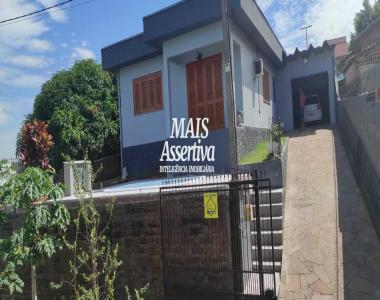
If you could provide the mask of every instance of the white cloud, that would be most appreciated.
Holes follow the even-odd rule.
[[[354,31],[353,20],[355,15],[362,7],[362,1],[354,0],[319,0],[314,2],[314,4],[309,7],[304,17],[304,22],[314,26],[310,29],[310,33],[311,41],[316,44],[321,44],[324,40],[346,35],[349,40],[350,34]]]
[[[68,46],[68,44],[66,43],[62,43],[60,44],[63,48],[67,48]]]
[[[47,78],[40,75],[32,74],[21,74],[21,75],[13,77],[6,79],[3,83],[9,86],[23,88],[36,88],[41,86],[47,79]]]
[[[275,0],[258,0],[256,1],[259,6],[260,7],[262,11],[266,12],[272,5],[274,1]]]
[[[48,51],[50,51],[54,49],[53,45],[48,41],[47,40],[39,39],[32,39],[28,42],[30,49],[30,50],[43,52]]]
[[[281,42],[288,53],[293,52],[296,47],[303,49],[305,48],[305,32],[300,29],[306,25],[313,25],[308,31],[309,43],[313,43],[314,47],[322,44],[324,40],[341,36],[345,36],[349,39],[350,35],[353,30],[353,20],[356,14],[362,7],[362,1],[356,0],[283,0],[279,1],[263,0],[257,0],[258,4],[262,7],[265,13]],[[369,1],[373,4],[375,0]]]
[[[11,87],[24,88],[38,88],[46,81],[48,77],[43,75],[39,74],[28,73],[24,70],[12,67],[2,67],[0,70],[0,85],[3,85]]]
[[[22,67],[31,68],[42,68],[47,66],[51,64],[52,60],[44,57],[39,56],[27,55],[13,55],[8,57],[4,63],[11,65]]]
[[[65,22],[67,21],[67,17],[64,11],[53,8],[54,9],[49,10],[49,15],[51,19],[57,22]],[[50,7],[58,3],[60,1],[56,0],[38,0],[36,1],[45,7]]]
[[[73,50],[71,58],[75,60],[82,59],[86,59],[90,58],[91,59],[95,59],[96,57],[95,53],[91,50],[87,48],[81,47],[74,47]]]

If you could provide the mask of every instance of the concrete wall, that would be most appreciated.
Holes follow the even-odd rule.
[[[164,220],[163,225],[165,257],[166,261],[177,268],[168,270],[167,277],[173,284],[179,283],[190,288],[200,287],[200,282],[207,287],[226,290],[232,283],[231,272],[221,272],[215,281],[215,265],[231,270],[232,266],[229,202],[230,196],[227,192],[219,197],[219,221],[207,222],[203,219],[203,192],[191,197],[191,205],[186,201],[176,201],[165,199],[162,213]],[[124,264],[118,269],[115,284],[115,299],[127,299],[125,289],[126,284],[131,290],[142,287],[149,283],[149,295],[145,300],[163,300],[164,291],[160,200],[158,192],[153,194],[121,195],[113,199],[109,197],[95,198],[95,202],[103,218],[104,225],[107,219],[106,207],[111,200],[116,200],[111,221],[106,232],[112,243],[119,245],[119,255]],[[39,299],[73,299],[72,290],[66,286],[63,290],[57,291],[50,288],[50,282],[59,282],[63,280],[71,280],[69,273],[69,262],[72,258],[72,253],[63,251],[45,262],[43,266],[37,268],[37,285]],[[30,267],[20,271],[25,281],[24,293],[20,295],[10,296],[1,290],[0,298],[18,300],[30,298]],[[5,237],[14,229],[21,215],[12,215],[1,229],[0,236]],[[72,213],[76,211],[79,203],[75,200],[67,200],[66,204]],[[212,269],[213,271],[199,273],[199,264],[204,268]],[[75,231],[70,229],[67,239],[73,240]]]
[[[368,210],[371,215],[378,233],[380,236],[380,162],[379,158],[380,140],[380,101],[368,103],[365,95],[354,98],[342,100],[338,102],[337,112],[338,118],[338,123],[341,130],[342,139],[351,162],[353,170],[368,206]]]
[[[276,81],[276,90],[278,110],[278,116],[285,124],[285,130],[289,131],[294,129],[293,111],[292,88],[292,79],[318,74],[324,72],[328,72],[330,106],[330,123],[336,123],[335,110],[335,102],[336,96],[334,68],[334,52],[326,50],[321,53],[315,54],[311,54],[307,59],[307,63],[305,63],[304,58],[299,56],[298,58],[288,61],[284,67],[279,72]]]

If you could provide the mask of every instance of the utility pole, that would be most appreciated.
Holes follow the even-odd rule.
[[[308,29],[312,27],[312,25],[307,25],[309,26],[302,27],[301,30],[305,30],[306,34],[306,48],[307,50],[309,46],[308,41]]]
[[[231,57],[230,32],[228,14],[228,0],[221,0],[222,20],[223,25],[224,57],[225,61],[224,68],[224,73],[226,78],[227,92],[227,104],[228,118],[229,140],[230,166],[233,180],[237,177],[237,150],[236,133],[235,110],[235,103],[234,101],[232,72]]]

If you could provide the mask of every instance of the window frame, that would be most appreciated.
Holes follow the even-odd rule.
[[[271,98],[270,83],[270,73],[267,68],[264,67],[263,70],[262,80],[263,100],[265,103],[270,104],[272,100]],[[266,82],[265,77],[267,77],[267,81]],[[266,92],[267,89],[267,94]],[[267,98],[265,97],[268,96]],[[267,84],[267,88],[266,86]]]
[[[164,106],[163,96],[162,75],[162,70],[155,72],[142,76],[133,79],[132,83],[133,95],[133,106],[134,116],[137,116],[163,110]],[[153,86],[155,98],[154,105],[148,105],[145,109],[144,106],[143,95],[139,95],[140,100],[139,106],[137,102],[136,88],[136,84],[140,84],[139,92],[143,94],[143,89],[140,85],[145,84],[147,89],[146,94],[148,98],[147,105],[151,101],[150,96],[151,92],[149,84],[152,80],[156,81],[158,77],[160,81],[160,93],[161,99],[157,99],[157,86],[154,82]]]

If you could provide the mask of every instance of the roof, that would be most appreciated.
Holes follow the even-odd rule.
[[[215,22],[221,20],[221,11],[220,0],[183,0],[158,11],[143,18],[144,32],[133,37],[121,41],[103,48],[102,51],[102,65],[105,70],[114,71],[131,64],[154,56],[162,53],[162,45],[164,41]],[[276,65],[281,65],[284,51],[282,46],[259,7],[254,0],[229,0],[229,16],[249,37],[257,42],[258,49],[266,55],[268,59]]]
[[[333,39],[327,40],[325,41],[329,44],[327,45],[335,45],[343,43],[347,43],[347,41],[346,36],[342,36],[342,37],[335,38]]]
[[[298,48],[296,48],[294,53],[287,56],[286,57],[286,61],[291,61],[296,59],[300,57],[302,58],[306,58],[311,56],[312,54],[316,55],[317,54],[321,54],[325,51],[332,51],[335,49],[335,45],[329,45],[327,41],[323,41],[325,42],[322,45],[322,46],[315,47],[311,44],[307,50],[300,51]]]

